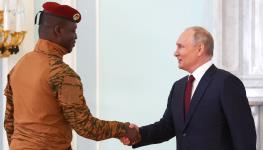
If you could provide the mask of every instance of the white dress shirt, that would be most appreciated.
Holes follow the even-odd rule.
[[[193,95],[197,87],[197,86],[199,83],[201,79],[205,73],[212,65],[213,64],[211,60],[207,62],[196,69],[192,74],[194,76],[195,80],[194,79],[192,90],[191,97],[191,99]]]

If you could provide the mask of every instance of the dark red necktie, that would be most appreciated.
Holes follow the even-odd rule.
[[[192,90],[193,82],[195,79],[193,76],[194,75],[190,75],[187,82],[185,92],[185,98],[184,96],[185,100],[185,118],[189,110],[190,106],[190,102]]]

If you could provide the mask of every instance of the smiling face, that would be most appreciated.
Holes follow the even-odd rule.
[[[176,43],[177,47],[175,53],[176,58],[177,56],[179,68],[191,73],[196,69],[198,65],[197,64],[200,55],[200,51],[201,45],[197,43],[194,42],[194,37],[193,39],[194,33],[194,31],[192,30],[185,30],[180,36]]]

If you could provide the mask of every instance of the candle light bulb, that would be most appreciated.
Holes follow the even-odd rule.
[[[5,0],[4,3],[4,26],[3,24],[4,28],[5,31],[10,29],[10,17],[9,14],[10,16],[9,12],[10,13],[9,9],[9,5],[8,0]]]
[[[24,10],[23,5],[21,1],[22,0],[18,0],[17,2],[16,13],[16,32],[21,32],[23,30],[24,26],[24,18],[25,20],[24,15]]]

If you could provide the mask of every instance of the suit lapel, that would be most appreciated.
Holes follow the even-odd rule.
[[[199,103],[202,99],[202,97],[206,90],[209,84],[212,79],[213,74],[215,73],[217,68],[213,65],[212,65],[206,72],[201,79],[198,85],[197,86],[196,90],[191,100],[190,107],[190,109],[186,117],[186,119],[184,129],[186,128],[190,121]]]

